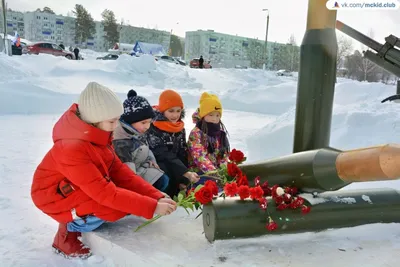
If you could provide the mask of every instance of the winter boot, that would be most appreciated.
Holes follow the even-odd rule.
[[[77,232],[68,232],[66,224],[61,224],[60,222],[59,226],[58,231],[55,236],[54,241],[52,245],[56,252],[62,255],[67,258],[79,258],[86,259],[92,255],[90,248],[86,246],[80,241],[81,233]]]

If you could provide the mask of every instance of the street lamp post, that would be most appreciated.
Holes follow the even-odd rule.
[[[264,51],[263,55],[264,65],[263,63],[264,69],[265,69],[267,65],[267,51],[268,37],[269,21],[269,10],[267,9],[262,9],[262,11],[266,11],[267,13],[266,31],[265,40]]]
[[[169,56],[172,56],[172,49],[171,44],[174,42],[171,40],[173,33],[173,28],[171,28],[170,35],[170,39],[168,53]],[[180,22],[176,22],[176,25],[180,24],[178,23]]]

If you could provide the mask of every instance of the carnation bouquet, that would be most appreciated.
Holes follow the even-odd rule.
[[[274,201],[277,210],[294,209],[300,209],[303,214],[309,213],[311,208],[304,204],[304,199],[299,196],[297,188],[293,187],[282,187],[278,185],[270,186],[267,181],[260,185],[260,177],[254,177],[254,186],[249,186],[248,178],[241,170],[238,165],[243,163],[246,159],[245,155],[239,150],[233,149],[230,154],[228,163],[217,170],[203,174],[214,179],[206,181],[204,185],[198,185],[197,187],[181,191],[174,199],[179,207],[184,208],[190,215],[190,211],[201,210],[203,206],[211,203],[214,198],[223,197],[235,197],[239,196],[240,200],[245,201],[255,201],[259,203],[259,207],[265,212],[268,219],[265,227],[269,231],[277,230],[278,226],[269,214],[267,197],[271,197],[269,201]],[[137,231],[149,224],[162,217],[161,215],[157,215],[152,219],[139,226],[135,231]],[[196,219],[202,214],[201,211]]]

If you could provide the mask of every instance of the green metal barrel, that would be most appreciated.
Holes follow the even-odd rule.
[[[247,175],[250,183],[253,183],[255,177],[260,176],[261,183],[268,181],[270,185],[280,184],[278,185],[294,186],[300,189],[304,192],[320,192],[337,190],[349,184],[339,178],[336,168],[336,160],[341,151],[331,148],[314,150],[297,153],[273,159],[263,161],[252,164],[240,165],[241,170]]]
[[[274,231],[267,231],[266,226],[268,220],[268,216],[265,211],[261,210],[258,203],[250,200],[241,201],[239,198],[218,198],[203,208],[203,225],[206,238],[210,241],[226,239],[254,237],[273,234],[279,234],[298,233],[324,230],[334,228],[352,227],[362,225],[374,223],[400,223],[400,195],[398,191],[393,189],[375,189],[371,190],[357,190],[334,192],[324,192],[315,197],[310,196],[305,198],[305,205],[311,206],[311,212],[303,216],[300,209],[292,210],[277,211],[275,206],[271,200],[268,204],[268,211],[272,218],[278,225],[278,229]]]

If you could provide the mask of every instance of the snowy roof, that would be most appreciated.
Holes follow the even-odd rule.
[[[164,48],[159,44],[148,43],[140,42],[136,42],[136,43],[133,49],[133,52],[136,52],[144,54],[159,55],[164,55],[165,53]]]

